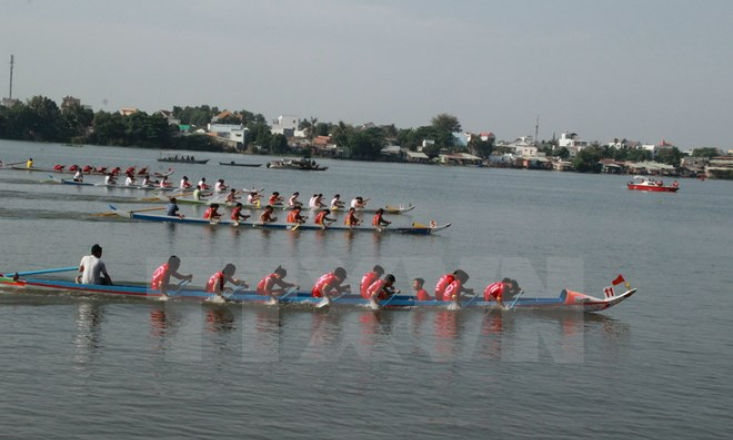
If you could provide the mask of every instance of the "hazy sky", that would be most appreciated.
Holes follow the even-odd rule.
[[[284,113],[333,122],[395,124],[401,128],[429,125],[431,117],[443,112],[457,116],[466,131],[492,131],[502,140],[534,133],[535,117],[540,114],[540,139],[571,130],[587,140],[607,141],[619,136],[654,144],[664,139],[685,149],[695,146],[733,147],[733,0],[214,0],[0,0],[0,95],[8,96],[10,54],[15,54],[14,98],[45,95],[60,103],[62,96],[73,95],[97,110],[132,106],[151,112],[165,107],[206,104],[261,113],[271,120]]]

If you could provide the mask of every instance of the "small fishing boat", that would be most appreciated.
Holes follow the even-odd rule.
[[[320,225],[310,224],[303,224],[299,225],[283,223],[269,223],[263,224],[259,223],[247,222],[241,223],[222,218],[217,221],[212,221],[208,219],[188,217],[178,217],[163,215],[147,214],[131,211],[126,211],[120,210],[113,205],[109,205],[110,209],[121,217],[145,221],[219,226],[244,227],[267,229],[290,230],[337,231],[347,231],[374,232],[378,233],[389,232],[416,235],[430,235],[448,228],[452,224],[433,225],[429,226],[413,223],[412,226],[404,227],[384,227],[378,228],[366,226],[357,227],[337,226],[332,226],[324,227]]]
[[[657,192],[677,192],[679,189],[679,184],[675,181],[670,185],[664,185],[662,180],[657,181],[651,178],[647,178],[643,176],[635,176],[633,181],[627,182],[627,188],[630,190],[642,191]]]
[[[12,275],[0,276],[0,286],[26,291],[35,290],[53,293],[94,294],[123,297],[134,297],[158,300],[163,296],[160,291],[151,289],[144,285],[92,285],[78,284],[72,281],[38,277],[34,279],[33,274],[60,272],[76,270],[76,267],[24,272],[32,275]],[[314,307],[332,306],[371,307],[370,301],[357,294],[346,294],[330,299],[314,297],[307,291],[293,292],[282,296],[273,302],[269,296],[260,295],[252,291],[234,291],[219,297],[200,288],[182,287],[168,291],[171,299],[225,302],[236,304],[298,305]],[[566,289],[557,298],[517,298],[508,308],[512,310],[564,311],[573,312],[595,312],[602,311],[619,304],[633,295],[637,289],[630,289],[619,295],[601,299]],[[383,308],[443,308],[454,307],[451,302],[441,301],[419,301],[413,296],[395,295],[391,298],[378,301],[377,305]],[[459,308],[484,309],[502,309],[495,301],[465,299]]]
[[[157,159],[158,162],[171,163],[199,164],[207,164],[210,159],[197,160],[192,156],[180,156],[177,155],[173,156],[169,156],[161,157]]]
[[[243,163],[237,163],[233,161],[230,162],[219,162],[220,167],[221,166],[228,166],[249,167],[261,167],[262,165],[263,164]]]
[[[276,160],[271,162],[267,164],[267,167],[273,169],[287,169],[291,170],[314,171],[324,171],[329,168],[322,166],[313,161],[306,159],[302,159],[298,160],[294,159],[292,160]]]

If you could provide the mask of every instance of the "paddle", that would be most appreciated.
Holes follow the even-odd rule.
[[[231,299],[233,295],[241,293],[241,292],[249,286],[245,283],[240,284],[242,285],[237,286],[237,288],[230,291],[231,292],[225,293],[227,292],[222,292],[222,297],[223,297],[227,300]]]
[[[130,211],[130,214],[144,212],[146,212],[163,210],[166,208],[164,207],[156,207],[154,208],[146,208],[138,210],[132,211]],[[113,216],[118,215],[114,212],[102,212],[104,213],[99,213],[91,214],[94,216]]]
[[[506,310],[510,310],[514,307],[518,300],[520,296],[524,294],[524,292],[522,289],[514,298],[513,302],[510,305]]]
[[[25,161],[21,162],[14,163],[6,164],[3,166],[15,166],[19,165],[24,164],[27,162]]]
[[[13,275],[24,276],[45,274],[54,273],[66,272],[77,271],[79,268],[79,266],[74,266],[70,267],[66,267],[46,269],[41,270],[29,271],[20,272],[6,273],[6,275]]]
[[[287,297],[298,290],[298,286],[292,286],[286,290],[284,294],[278,297],[271,297],[270,301],[267,303],[270,305],[279,305],[281,300]]]
[[[167,298],[176,296],[180,294],[184,287],[190,284],[191,280],[182,280],[176,285],[177,289],[174,292],[168,291],[167,295],[166,295],[161,292],[161,296],[160,299],[163,300],[167,300]]]

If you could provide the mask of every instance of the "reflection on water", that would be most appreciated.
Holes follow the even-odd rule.
[[[74,337],[73,343],[75,347],[75,360],[77,368],[82,369],[86,369],[91,362],[94,354],[99,347],[101,336],[101,328],[103,320],[103,309],[95,302],[82,302],[77,306],[76,327],[76,333]]]
[[[218,333],[231,332],[236,328],[234,315],[228,307],[222,306],[220,307],[210,308],[206,310],[206,330],[212,333]]]

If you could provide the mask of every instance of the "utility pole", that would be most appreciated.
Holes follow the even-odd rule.
[[[10,61],[10,80],[9,95],[9,99],[12,100],[13,83],[13,79],[14,59],[14,55],[11,54]]]
[[[538,135],[539,127],[539,115],[537,115],[535,128],[534,139],[535,146],[539,147]]]

